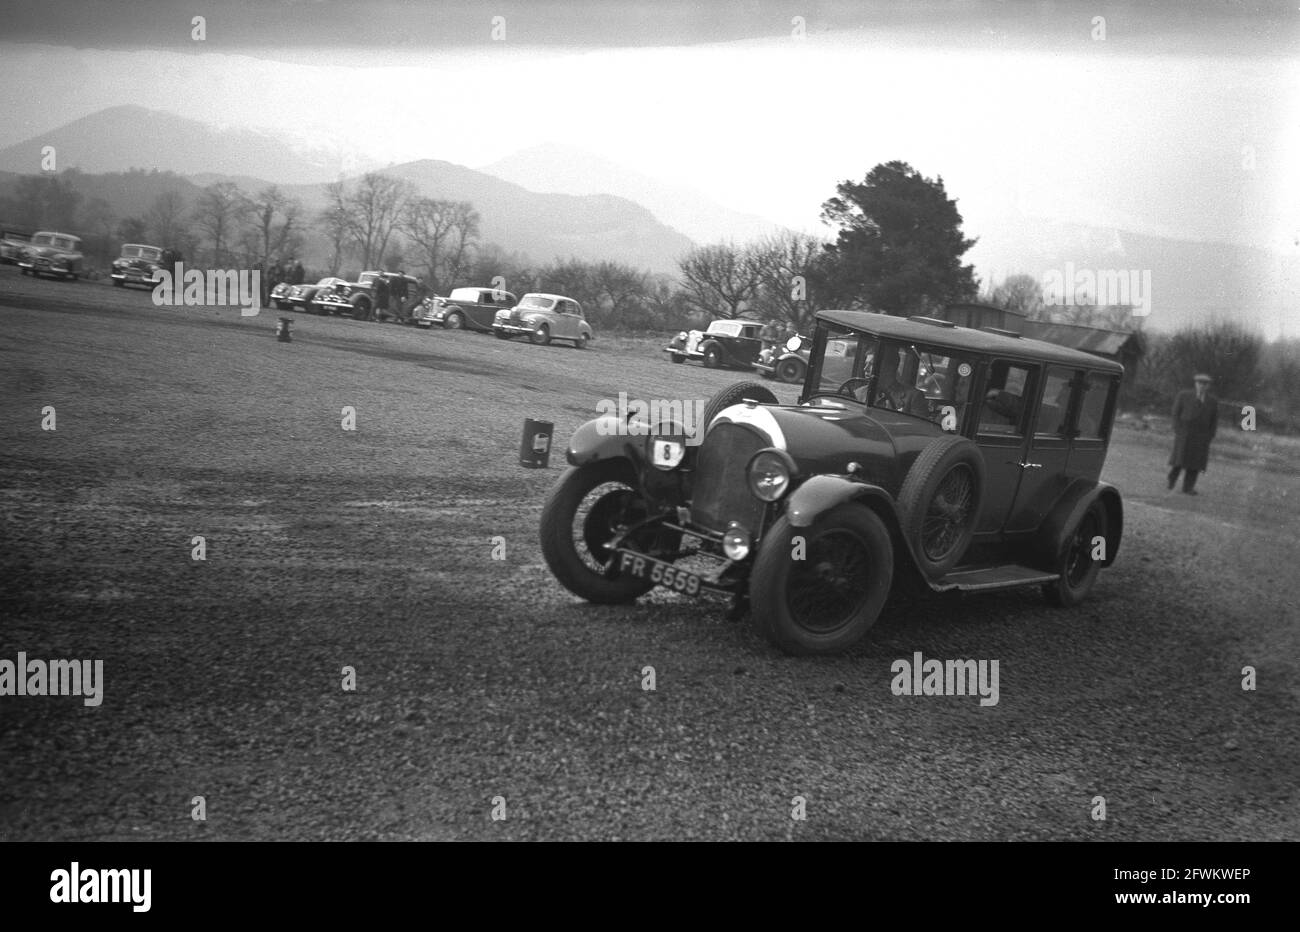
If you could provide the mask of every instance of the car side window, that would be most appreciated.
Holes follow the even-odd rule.
[[[1102,439],[1105,413],[1111,384],[1110,378],[1099,373],[1089,373],[1086,377],[1085,391],[1079,410],[1077,438],[1082,439]]]
[[[1069,405],[1076,371],[1055,366],[1048,369],[1044,389],[1038,409],[1035,430],[1035,436],[1063,438],[1067,436]]]
[[[980,433],[1016,436],[1023,434],[1024,400],[1031,370],[1025,366],[997,360],[991,364],[985,387],[985,395],[980,409],[979,428]]]

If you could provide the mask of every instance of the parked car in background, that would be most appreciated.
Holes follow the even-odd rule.
[[[556,339],[570,341],[579,349],[585,348],[594,335],[578,301],[564,296],[538,293],[527,294],[510,310],[499,310],[494,318],[493,331],[498,338],[507,339],[518,336],[528,336],[533,343],[545,345]]]
[[[723,367],[749,369],[757,358],[762,347],[762,342],[759,335],[763,325],[759,322],[735,319],[721,319],[712,321],[706,331],[693,330],[680,332],[663,348],[673,363],[682,363],[689,359],[701,361],[705,367],[713,368]]]
[[[319,295],[316,302],[324,313],[348,316],[358,320],[367,320],[371,318],[374,307],[374,282],[382,277],[388,283],[390,294],[394,280],[404,279],[407,285],[407,309],[412,310],[422,299],[419,294],[424,287],[421,281],[413,276],[379,270],[362,271],[356,282],[339,281],[332,287]],[[395,301],[390,296],[389,303],[390,313],[395,307]]]
[[[283,281],[276,284],[272,289],[270,293],[270,299],[276,308],[283,310],[289,309],[293,306],[290,300],[291,294],[296,285],[286,281]]]
[[[47,231],[34,233],[29,244],[23,247],[18,256],[17,263],[22,273],[38,277],[45,274],[55,275],[74,281],[82,269],[83,255],[80,248],[80,238],[74,235]]]
[[[1001,331],[968,329],[941,320],[830,310],[819,312],[799,403],[782,406],[763,383],[741,382],[715,394],[703,411],[703,438],[687,437],[684,427],[602,417],[578,427],[567,446],[568,464],[543,508],[540,532],[543,558],[562,586],[595,604],[629,602],[658,585],[692,596],[714,593],[731,596],[736,615],[748,610],[758,631],[780,649],[800,655],[846,650],[874,625],[894,584],[902,582],[914,591],[987,591],[1034,585],[1056,606],[1073,606],[1085,598],[1119,551],[1123,525],[1122,495],[1101,479],[1124,367],[1105,358]]]
[[[452,290],[441,305],[427,307],[421,321],[427,325],[437,324],[447,329],[468,329],[485,333],[492,332],[499,311],[512,309],[519,302],[513,293],[500,289],[477,287],[460,287]]]
[[[143,244],[124,244],[121,248],[120,255],[112,264],[110,276],[115,287],[123,287],[127,284],[141,284],[152,288],[159,272],[163,271],[163,247]]]
[[[9,230],[5,230],[0,233],[0,263],[16,264],[19,256],[23,249],[30,244],[31,234]]]
[[[783,383],[801,384],[807,369],[811,340],[805,336],[800,335],[789,338],[783,346],[770,346],[761,350],[752,368],[768,379],[775,378]]]
[[[345,280],[337,277],[327,276],[314,283],[307,283],[291,286],[288,291],[286,302],[290,309],[304,310],[310,313],[317,314],[325,313],[323,307],[317,303],[318,297],[331,288],[338,284],[346,284]],[[277,300],[277,307],[281,306]]]
[[[431,329],[434,323],[442,323],[441,309],[446,306],[446,298],[435,295],[428,295],[422,299],[413,311],[414,321],[417,327]]]

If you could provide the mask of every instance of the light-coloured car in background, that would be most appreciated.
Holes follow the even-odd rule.
[[[497,337],[507,339],[518,336],[527,336],[534,344],[547,345],[553,340],[572,341],[576,348],[583,349],[594,336],[593,330],[585,318],[582,307],[576,300],[560,295],[537,293],[524,295],[513,309],[497,311],[492,329]]]
[[[82,266],[83,256],[80,246],[81,239],[74,235],[50,231],[42,231],[34,234],[30,243],[25,246],[19,255],[17,263],[22,273],[38,277],[43,274],[56,275],[73,281],[77,278]]]

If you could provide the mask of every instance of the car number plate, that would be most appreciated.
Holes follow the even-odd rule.
[[[669,564],[647,557],[621,550],[620,557],[619,570],[633,576],[650,580],[658,585],[689,595],[698,595],[705,587],[703,579],[697,574],[691,573]]]

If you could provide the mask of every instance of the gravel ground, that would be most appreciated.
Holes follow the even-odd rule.
[[[1118,561],[1078,610],[1050,610],[1036,591],[893,601],[871,636],[846,657],[800,660],[781,655],[716,605],[658,591],[627,608],[582,605],[548,576],[535,541],[540,505],[561,466],[529,471],[516,465],[523,418],[552,420],[561,441],[607,397],[703,397],[745,375],[669,365],[647,340],[599,340],[587,351],[295,314],[293,343],[274,340],[275,312],[240,319],[236,310],[154,308],[146,292],[22,278],[0,267],[0,570],[0,658],[102,658],[105,699],[93,709],[70,697],[0,697],[0,839],[971,839],[1254,840],[1299,838],[1300,682],[1296,671],[1300,482],[1293,465],[1214,459],[1197,499],[1164,491],[1165,436],[1118,429],[1106,472],[1126,496],[1126,534]],[[927,658],[999,660],[1000,703],[986,708],[973,697],[894,697],[889,664],[918,650]],[[190,560],[192,536],[207,538],[207,561]],[[1258,690],[1240,688],[1244,665],[1258,669]],[[57,431],[40,430],[45,405],[56,407]],[[207,821],[191,819],[191,798],[205,797]],[[342,407],[356,408],[356,431],[341,430]],[[341,689],[343,666],[356,668],[356,691]],[[1090,818],[1096,795],[1107,798],[1106,821]],[[793,797],[805,797],[807,820],[791,819]],[[656,690],[641,689],[644,666],[655,667]],[[494,797],[504,797],[506,819],[491,819]],[[491,558],[499,534],[506,559]]]

